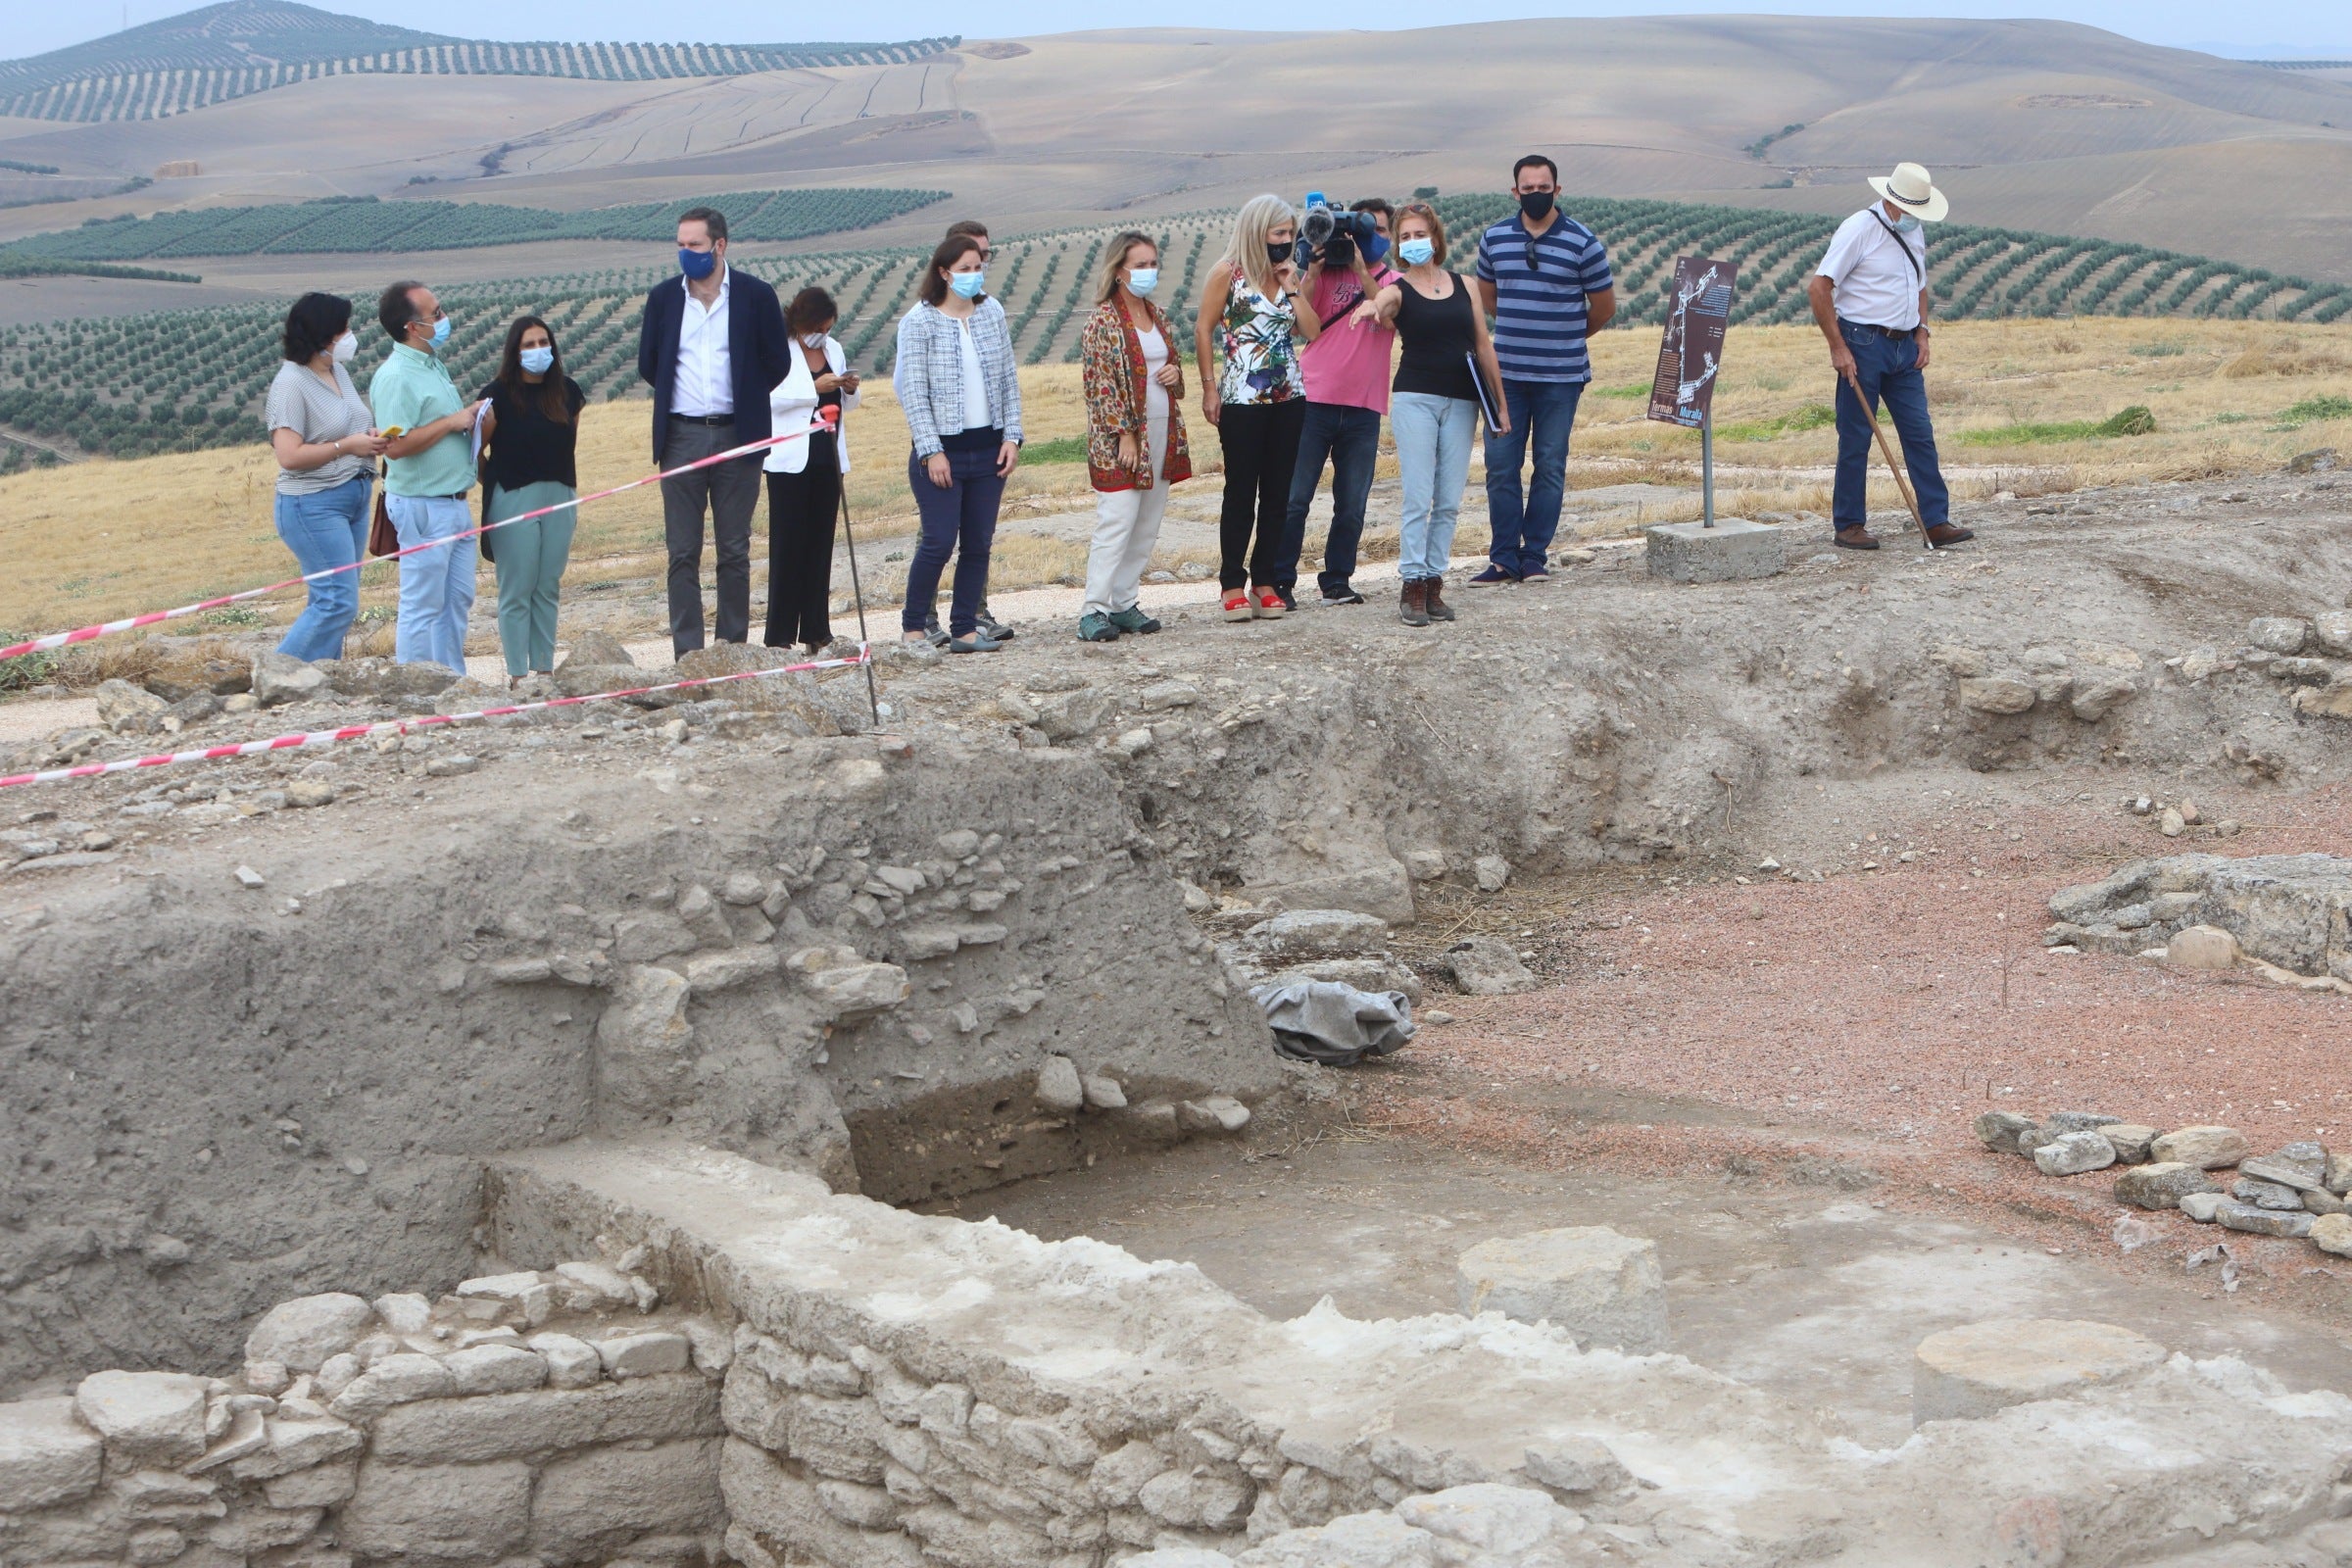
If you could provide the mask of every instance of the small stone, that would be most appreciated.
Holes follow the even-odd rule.
[[[416,1293],[394,1293],[377,1298],[372,1303],[373,1309],[388,1331],[396,1336],[408,1336],[426,1332],[430,1322],[430,1299],[423,1295]]]
[[[2230,1187],[2230,1196],[2236,1200],[2262,1208],[2279,1210],[2302,1210],[2303,1206],[2299,1190],[2278,1183],[2246,1178],[2242,1176]]]
[[[2321,1216],[2315,1219],[2308,1233],[2309,1237],[2322,1251],[2335,1255],[2352,1257],[2352,1215],[2337,1213]]]
[[[2339,656],[2352,656],[2352,609],[2340,609],[2323,612],[2313,617],[2312,623],[2314,635],[2328,653]]]
[[[245,1352],[247,1362],[279,1362],[295,1373],[316,1372],[328,1356],[350,1349],[373,1322],[373,1311],[365,1299],[346,1293],[325,1293],[285,1301],[266,1313],[247,1338]]]
[[[2243,1158],[2237,1163],[2240,1176],[2282,1185],[2297,1191],[2325,1190],[2328,1162],[2327,1151],[2317,1142],[2303,1141],[2287,1145],[2273,1153]]]
[[[619,639],[600,628],[570,633],[564,662],[565,666],[632,667],[635,662]]]
[[[761,904],[767,896],[767,886],[759,876],[746,872],[737,872],[730,875],[725,881],[720,896],[724,903],[737,906],[750,906]]]
[[[453,1352],[442,1359],[454,1382],[456,1393],[461,1396],[498,1394],[539,1388],[549,1379],[548,1362],[534,1351],[511,1345],[484,1344]]]
[[[1086,1074],[1081,1076],[1085,1103],[1092,1108],[1103,1110],[1125,1109],[1128,1102],[1120,1085],[1115,1078],[1099,1074]]]
[[[2352,1209],[2352,1204],[2348,1204],[2345,1199],[2323,1190],[2302,1192],[2301,1197],[2303,1206],[2315,1215],[2326,1215],[2345,1212]]]
[[[2116,1163],[2117,1156],[2113,1146],[2097,1131],[2066,1132],[2035,1149],[2032,1157],[2044,1175],[2067,1176],[2105,1168]]]
[[[1974,1129],[1982,1144],[1990,1152],[2014,1154],[2021,1152],[2019,1139],[2021,1135],[2037,1127],[2033,1118],[2011,1111],[1995,1110],[1983,1113],[1975,1119]]]
[[[396,1404],[444,1396],[453,1392],[454,1379],[438,1357],[419,1353],[396,1353],[379,1358],[328,1404],[334,1415],[346,1421],[366,1420]]]
[[[1200,1109],[1208,1114],[1216,1130],[1228,1134],[1238,1133],[1248,1126],[1252,1114],[1248,1106],[1232,1097],[1217,1095],[1206,1097],[1197,1102]]]
[[[652,1331],[615,1337],[599,1342],[596,1346],[607,1373],[616,1380],[687,1370],[690,1362],[690,1343],[682,1334],[664,1331]]]
[[[1033,1096],[1042,1107],[1059,1113],[1075,1112],[1084,1104],[1086,1099],[1082,1076],[1069,1058],[1056,1054],[1048,1056],[1039,1073]]]
[[[1538,982],[1508,942],[1483,935],[1455,942],[1442,958],[1459,989],[1470,996],[1511,995],[1535,989]]]
[[[1544,1447],[1524,1450],[1523,1472],[1547,1491],[1571,1494],[1609,1494],[1634,1485],[1631,1472],[1605,1444],[1590,1436],[1577,1435],[1545,1442]]]
[[[2028,711],[2036,702],[2036,688],[2024,680],[2007,674],[1960,679],[1957,683],[1957,695],[1961,706],[1976,711],[2003,715],[2013,715]]]
[[[1508,861],[1499,856],[1481,856],[1473,860],[1473,872],[1476,885],[1480,892],[1499,892],[1508,882],[1511,869]]]
[[[283,1362],[271,1360],[249,1360],[244,1365],[242,1377],[247,1388],[257,1394],[272,1396],[285,1392],[291,1385],[293,1375]]]
[[[2116,709],[2138,695],[2138,684],[2125,675],[2102,673],[2083,678],[2075,685],[2070,702],[2071,710],[2077,719],[2093,723],[2100,721]]]
[[[2200,809],[2193,800],[2183,799],[2178,807],[2185,825],[2198,825],[2202,819]]]
[[[2209,1170],[2233,1166],[2252,1151],[2243,1134],[2232,1128],[2213,1125],[2194,1125],[2162,1135],[2151,1143],[2151,1158],[2160,1161],[2179,1161]]]
[[[236,881],[243,887],[249,890],[258,890],[267,886],[267,879],[259,872],[248,865],[240,865],[235,868],[233,874]]]
[[[331,1401],[363,1374],[364,1366],[359,1357],[351,1352],[344,1352],[328,1358],[312,1378],[314,1392],[318,1396]]]
[[[2178,838],[2185,829],[2185,820],[2180,810],[2168,806],[2163,811],[2159,819],[2159,833],[2169,838]]]
[[[2063,1134],[2090,1130],[2098,1130],[2121,1122],[2121,1118],[2097,1112],[2062,1110],[2052,1113],[2045,1125],[2054,1132]]]
[[[1938,1420],[1983,1418],[2019,1403],[2064,1396],[2130,1381],[2164,1363],[2169,1354],[2161,1345],[2124,1328],[2082,1320],[1988,1319],[1928,1336],[1915,1350],[1912,1404],[1915,1427]]]
[[[2166,948],[2166,960],[2174,966],[2190,970],[2215,971],[2227,970],[2234,966],[2239,957],[2239,946],[2233,934],[2222,928],[2201,924],[2187,927],[2171,938]]]
[[[1154,734],[1151,728],[1141,726],[1121,732],[1111,743],[1110,749],[1121,756],[1130,759],[1144,755],[1152,750],[1154,744]]]
[[[1465,1317],[1492,1310],[1522,1322],[1547,1321],[1584,1344],[1644,1354],[1668,1348],[1664,1286],[1654,1241],[1628,1237],[1603,1227],[1573,1227],[1483,1242],[1463,1252],[1456,1269],[1457,1307]]]
[[[558,1263],[555,1272],[559,1278],[593,1294],[609,1304],[630,1305],[636,1298],[636,1281],[633,1276],[609,1264],[587,1261]]]
[[[705,996],[756,981],[774,978],[779,972],[779,956],[772,947],[756,944],[690,958],[686,964],[686,977],[694,995]]]
[[[2217,1220],[2221,1206],[2229,1200],[2225,1194],[2217,1190],[2184,1194],[2178,1200],[2177,1207],[2191,1220],[2201,1223],[2213,1223]]]
[[[2224,1200],[2216,1211],[2216,1220],[2227,1229],[2278,1238],[2301,1238],[2308,1235],[2317,1218],[2297,1205],[2293,1211],[2279,1211],[2242,1202]]]
[[[2119,1163],[2131,1165],[2145,1163],[2150,1157],[2151,1145],[2160,1130],[2152,1126],[2118,1122],[2097,1128],[2115,1150]]]
[[[2276,654],[2287,656],[2299,654],[2305,646],[2311,631],[2311,624],[2301,617],[2272,616],[2255,618],[2249,622],[2247,636],[2253,646]]]
[[[1216,901],[1203,889],[1188,879],[1181,882],[1182,898],[1185,910],[1189,913],[1203,913],[1213,908]]]
[[[312,808],[331,805],[337,797],[337,789],[333,783],[324,779],[299,778],[288,784],[284,792],[287,807],[295,808]]]
[[[145,732],[171,709],[171,704],[154,694],[122,679],[109,679],[99,684],[92,694],[99,722],[117,732]]]
[[[307,662],[275,651],[267,651],[254,658],[251,673],[251,693],[262,707],[272,707],[311,700],[326,694],[329,688],[325,674]]]
[[[588,1388],[601,1381],[603,1373],[602,1357],[594,1346],[573,1336],[557,1333],[542,1333],[531,1337],[526,1343],[529,1348],[539,1353],[547,1362],[549,1386],[561,1389]]]
[[[2196,1194],[2218,1195],[2220,1190],[2197,1166],[2175,1161],[2139,1164],[2127,1169],[2117,1182],[2114,1194],[2118,1201],[2148,1209],[2181,1207],[2183,1199]]]
[[[472,773],[478,769],[478,760],[468,754],[435,759],[426,764],[425,771],[428,777],[441,778],[460,776]]]

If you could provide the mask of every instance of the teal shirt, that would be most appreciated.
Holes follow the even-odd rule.
[[[368,394],[376,428],[413,430],[457,412],[466,406],[446,368],[436,357],[401,343],[372,377]],[[475,480],[470,432],[460,428],[414,456],[388,460],[385,489],[388,495],[411,497],[454,495],[468,490]]]

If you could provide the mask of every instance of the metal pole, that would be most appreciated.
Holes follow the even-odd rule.
[[[1714,486],[1711,409],[1701,411],[1703,526],[1711,529],[1715,524]]]

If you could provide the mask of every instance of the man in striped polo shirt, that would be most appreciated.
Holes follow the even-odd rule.
[[[1559,174],[1551,159],[1530,154],[1514,165],[1513,182],[1520,213],[1489,227],[1481,236],[1475,282],[1485,308],[1494,319],[1494,338],[1510,423],[1507,434],[1489,434],[1484,445],[1491,530],[1490,565],[1471,582],[1484,585],[1547,580],[1546,553],[1559,525],[1572,425],[1584,386],[1592,379],[1586,336],[1606,326],[1615,313],[1614,283],[1604,247],[1590,229],[1556,211]],[[1523,489],[1522,469],[1532,443],[1534,468]]]

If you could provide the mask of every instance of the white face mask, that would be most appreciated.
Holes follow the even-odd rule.
[[[801,340],[806,347],[812,349],[822,348],[826,343],[828,334],[823,331],[803,334]]]
[[[339,337],[333,345],[332,354],[333,362],[338,365],[350,363],[356,356],[359,345],[355,335],[347,331]]]

